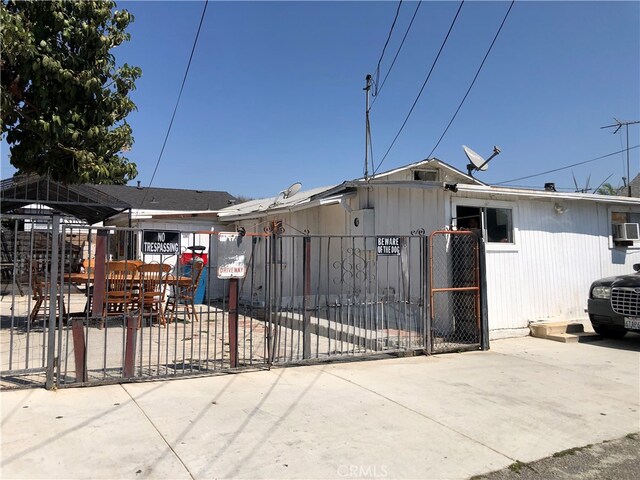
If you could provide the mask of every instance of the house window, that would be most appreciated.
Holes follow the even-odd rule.
[[[413,170],[413,179],[419,181],[437,181],[438,174],[438,170]]]
[[[505,243],[514,244],[513,212],[511,208],[495,207],[485,207],[457,206],[456,211],[456,224],[458,228],[476,231],[488,243]]]
[[[490,242],[513,243],[513,228],[512,213],[511,209],[505,208],[485,208],[485,226],[487,233],[487,241]]]

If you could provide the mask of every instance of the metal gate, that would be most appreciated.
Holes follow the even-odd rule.
[[[484,296],[482,242],[471,232],[441,231],[431,235],[387,236],[286,235],[280,230],[238,237],[245,250],[246,275],[240,280],[217,280],[215,232],[175,232],[183,239],[180,254],[140,254],[144,231],[133,228],[99,228],[67,223],[55,215],[44,223],[23,217],[3,217],[0,387],[43,386],[47,388],[171,378],[291,364],[386,354],[438,353],[488,347]],[[141,263],[167,269],[155,295],[142,275]],[[210,252],[197,276],[194,264],[184,265],[184,259],[195,259],[184,246],[202,244]],[[111,285],[111,271],[125,271],[119,290]],[[194,301],[200,279],[207,287],[207,298]]]
[[[23,218],[16,217],[12,228],[2,230],[3,257],[0,342],[2,349],[0,360],[1,388],[44,385],[48,388],[169,378],[223,372],[238,369],[266,367],[268,362],[265,311],[267,303],[263,289],[254,285],[255,279],[265,273],[256,270],[254,259],[266,257],[267,242],[248,241],[248,274],[236,286],[236,299],[242,297],[245,301],[229,304],[229,280],[218,282],[218,295],[208,290],[216,281],[215,258],[210,254],[196,276],[195,264],[182,261],[194,257],[185,247],[178,255],[138,254],[143,231],[131,228],[99,228],[73,224],[61,224],[58,215],[48,222],[24,227]],[[215,235],[211,232],[183,232],[179,232],[183,246],[205,243],[210,253],[215,250]],[[162,271],[162,277],[152,289],[150,277],[142,270]],[[194,301],[201,281],[209,292],[208,298]],[[118,268],[124,281],[119,291],[112,287]],[[3,215],[3,224],[10,225],[9,218]]]
[[[482,239],[472,231],[459,231],[446,230],[433,232],[429,237],[431,265],[429,270],[430,278],[430,319],[429,352],[438,353],[484,348],[488,348],[488,335],[484,281],[484,253]]]
[[[274,235],[271,239],[273,243],[269,284],[271,302],[268,311],[271,329],[270,342],[270,360],[276,364],[326,360],[394,352],[423,351],[425,347],[426,293],[426,238],[421,236],[403,236],[383,237],[389,240],[385,254],[378,244],[380,237],[303,235]]]

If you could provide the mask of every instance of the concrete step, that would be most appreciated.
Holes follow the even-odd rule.
[[[543,338],[559,342],[570,343],[587,342],[600,339],[601,336],[592,332],[585,332],[584,327],[582,323],[567,321],[557,321],[553,322],[542,322],[530,324],[531,336],[538,338]]]

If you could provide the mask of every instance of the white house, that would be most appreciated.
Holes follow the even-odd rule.
[[[633,263],[640,263],[640,243],[636,228],[629,227],[627,237],[612,224],[640,223],[640,198],[557,192],[552,188],[536,190],[489,186],[435,158],[412,164],[365,179],[357,179],[328,187],[299,192],[287,198],[256,200],[223,209],[219,213],[219,220],[256,233],[264,232],[265,226],[281,226],[287,234],[351,236],[405,236],[430,233],[441,229],[478,228],[485,246],[487,313],[491,338],[528,334],[529,322],[557,319],[586,319],[585,308],[590,283],[600,277],[631,272]],[[410,257],[411,270],[424,268]],[[382,278],[377,278],[376,292],[382,292]],[[324,285],[323,273],[318,271],[318,285]],[[332,286],[327,278],[327,295]],[[414,290],[410,296],[421,295]]]

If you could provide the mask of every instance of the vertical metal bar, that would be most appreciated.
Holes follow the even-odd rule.
[[[15,282],[15,273],[16,269],[15,266],[17,258],[17,248],[18,238],[17,234],[18,230],[18,221],[14,220],[13,249],[13,259],[14,263],[12,283],[11,315],[10,341],[9,356],[9,370],[13,370],[13,361],[15,322],[15,290],[14,286]],[[27,347],[26,358],[27,367],[28,369],[29,349],[28,351],[29,331],[31,320],[29,316],[27,323]],[[30,280],[30,287],[32,286],[31,279],[31,268],[29,268],[30,272],[29,276]],[[31,298],[33,294],[31,291],[32,295],[28,298]],[[30,315],[30,311],[29,309],[28,315]],[[33,230],[31,234],[33,236]]]
[[[320,301],[321,272],[322,271],[322,237],[317,238],[318,249],[317,273],[316,292],[314,296],[315,313],[317,325],[316,336],[315,335],[316,340],[315,357],[318,358],[319,354],[319,344],[321,324]],[[326,292],[327,297],[330,292]]]
[[[490,347],[489,342],[489,331],[488,322],[487,291],[486,266],[485,245],[481,238],[477,237],[478,246],[480,286],[480,300],[481,306],[480,310],[481,314],[481,326],[480,330],[481,350],[489,350]]]
[[[49,390],[53,388],[54,384],[55,362],[55,337],[56,309],[51,304],[51,302],[56,302],[58,298],[58,283],[54,280],[58,278],[58,261],[59,245],[58,238],[60,230],[60,215],[55,212],[52,216],[52,249],[50,287],[49,292],[50,302],[48,328],[47,362],[46,365],[46,379],[45,388]]]
[[[229,311],[228,320],[229,324],[228,328],[229,332],[230,362],[231,369],[238,367],[238,310],[239,306],[238,289],[238,278],[231,278],[229,286]]]
[[[61,376],[59,373],[61,368],[62,356],[62,339],[64,318],[67,317],[68,320],[65,304],[64,294],[65,290],[64,277],[64,273],[66,269],[66,241],[67,231],[64,222],[61,226],[61,234],[60,238],[62,246],[61,253],[61,260],[62,268],[60,268],[59,279],[59,283],[60,287],[59,292],[59,297],[60,313],[58,321],[58,342],[57,346],[58,370],[58,374],[56,377],[56,386],[59,386]],[[71,292],[69,288],[66,303],[71,308]],[[84,367],[85,362],[83,360],[83,371],[82,382],[86,381],[86,370]],[[83,345],[83,358],[86,352]],[[69,243],[69,248],[71,251],[71,240]],[[83,334],[83,329],[81,328],[79,333]],[[69,239],[73,238],[71,234]],[[70,267],[68,272],[72,271]],[[71,260],[71,253],[69,256]],[[69,260],[69,267],[71,266]]]
[[[219,313],[217,310],[214,315],[214,332],[213,339],[214,337],[213,360],[213,366],[214,372],[217,368],[217,346],[218,324],[218,319]],[[224,322],[224,317],[222,321]]]
[[[432,236],[425,236],[423,244],[424,252],[424,273],[425,277],[424,286],[424,302],[425,306],[423,314],[425,342],[425,353],[430,356],[433,352],[432,339],[432,312],[433,306],[431,300],[431,294],[432,282],[431,278],[432,260],[430,255],[432,247]]]
[[[309,312],[308,298],[311,293],[311,239],[308,235],[303,238],[303,283],[304,287],[303,296],[303,359],[310,359],[311,354],[310,310]]]

